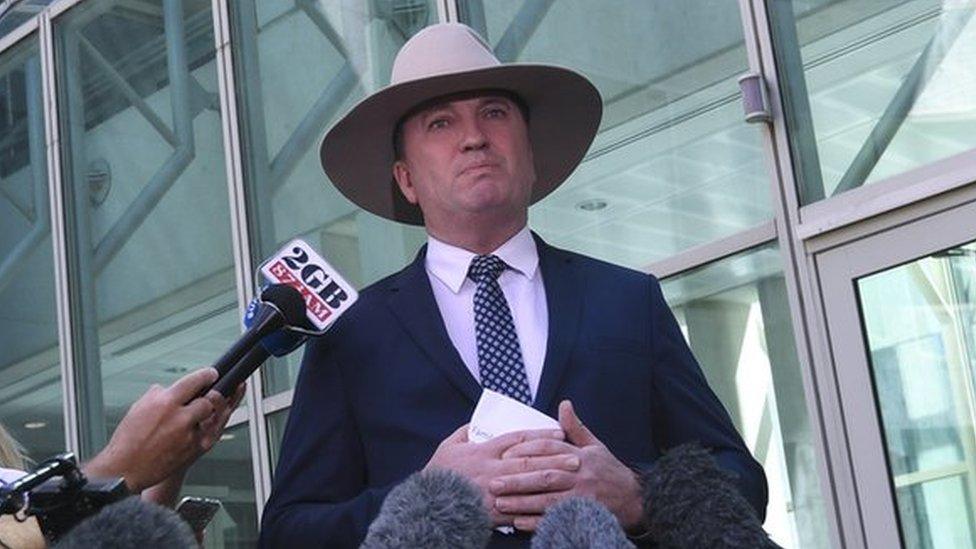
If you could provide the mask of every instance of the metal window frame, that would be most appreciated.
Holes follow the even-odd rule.
[[[762,75],[768,89],[772,121],[763,130],[764,153],[772,170],[772,187],[771,196],[775,197],[774,214],[778,241],[784,263],[784,275],[791,312],[797,354],[817,456],[829,538],[833,546],[861,547],[860,526],[848,518],[858,516],[850,504],[855,501],[854,487],[843,427],[843,413],[836,390],[837,385],[831,371],[822,367],[825,357],[826,333],[816,329],[819,325],[815,307],[818,301],[814,283],[814,268],[805,252],[803,238],[796,232],[799,218],[799,190],[784,111],[783,90],[780,85],[773,43],[771,22],[768,17],[769,0],[740,0],[750,69]]]
[[[255,291],[251,265],[251,244],[248,232],[248,215],[245,198],[245,185],[243,171],[243,154],[238,117],[231,36],[229,0],[212,0],[211,6],[213,19],[216,67],[221,109],[221,122],[225,156],[225,169],[227,182],[236,286],[240,316],[243,316],[248,303]],[[261,404],[262,382],[260,375],[252,375],[247,384],[247,409],[234,411],[235,426],[248,421],[257,518],[260,524],[264,503],[270,493],[271,481],[270,460],[266,428]]]
[[[847,412],[846,425],[850,432],[851,455],[858,492],[863,500],[862,516],[865,544],[869,547],[896,547],[901,545],[901,531],[893,477],[889,470],[882,426],[863,329],[855,282],[858,278],[895,267],[946,248],[970,242],[976,237],[976,227],[966,221],[976,218],[976,187],[969,186],[947,198],[940,197],[912,208],[908,222],[890,219],[885,230],[859,238],[816,255],[823,296],[824,321],[831,334],[832,366],[839,380],[843,406]]]

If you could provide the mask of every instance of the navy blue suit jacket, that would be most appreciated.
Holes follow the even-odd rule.
[[[361,542],[390,488],[424,466],[440,442],[470,418],[481,391],[448,337],[430,286],[422,250],[412,265],[362,291],[359,300],[326,335],[308,343],[280,452],[272,493],[263,513],[261,543],[265,547],[355,547]],[[663,451],[694,440],[711,449],[719,464],[737,476],[741,492],[762,517],[767,503],[766,479],[760,465],[750,456],[723,406],[710,390],[652,276],[548,246],[537,238],[541,270],[548,303],[549,331],[545,361],[534,407],[555,418],[560,400],[571,399],[580,418],[620,461],[638,468],[649,468]],[[495,535],[491,546],[527,546],[527,537]]]

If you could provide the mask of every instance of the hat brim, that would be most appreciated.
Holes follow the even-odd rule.
[[[320,147],[320,159],[327,176],[345,197],[366,210],[388,219],[415,225],[423,225],[423,218],[419,208],[405,200],[392,177],[394,127],[401,117],[412,108],[433,98],[458,93],[486,89],[506,90],[515,93],[525,102],[530,114],[529,131],[537,176],[531,199],[533,203],[548,195],[565,180],[582,160],[598,129],[602,113],[602,101],[598,91],[589,80],[575,71],[557,66],[534,64],[506,64],[476,70],[439,75],[389,86],[362,100],[327,132]]]

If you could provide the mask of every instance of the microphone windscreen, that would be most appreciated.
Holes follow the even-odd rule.
[[[674,448],[663,455],[651,470],[642,475],[644,515],[651,536],[664,548],[682,548],[703,547],[733,549],[744,548],[774,548],[778,546],[769,539],[751,506],[738,490],[732,474],[720,468],[708,451],[696,444],[686,444]]]
[[[375,521],[371,524],[362,548],[367,549],[381,549],[411,547],[421,547],[433,549],[483,549],[490,540],[492,522],[484,506],[482,493],[478,488],[460,474],[447,470],[432,469],[413,474],[388,494]]]
[[[184,549],[196,548],[198,544],[188,524],[172,510],[140,500],[138,496],[133,496],[107,506],[94,515],[82,521],[68,532],[55,546],[56,549],[102,549],[162,547]]]
[[[293,287],[285,284],[273,284],[264,289],[261,294],[261,301],[272,304],[281,312],[285,320],[285,324],[291,326],[303,326],[306,322],[306,308],[305,301],[299,291]]]
[[[625,549],[635,547],[627,538],[615,516],[603,505],[592,499],[581,497],[570,497],[559,502],[547,509],[534,534],[531,545],[532,549],[579,549],[588,548],[611,549]]]

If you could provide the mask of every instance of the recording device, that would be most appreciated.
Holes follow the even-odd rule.
[[[58,549],[172,548],[177,549],[196,549],[199,545],[189,526],[173,511],[164,507],[143,501],[137,495],[107,506],[96,514],[82,521],[65,535],[54,547]]]
[[[674,448],[663,455],[651,470],[642,475],[644,513],[651,537],[663,548],[694,548],[703,547],[733,549],[754,548],[779,548],[769,539],[752,507],[738,491],[732,474],[719,468],[711,454],[697,444],[686,444]]]
[[[377,517],[370,526],[361,549],[385,549],[409,547],[421,547],[433,549],[483,549],[490,540],[492,522],[485,508],[481,491],[469,481],[456,472],[440,469],[416,472],[390,491],[384,501]]]
[[[193,532],[203,532],[208,525],[222,506],[219,500],[213,498],[195,497],[189,496],[183,498],[176,508],[176,512],[190,527]]]
[[[213,365],[218,371],[218,379],[212,387],[226,397],[230,396],[235,388],[271,356],[283,356],[303,344],[307,336],[323,334],[358,298],[356,290],[308,244],[300,239],[294,239],[263,263],[257,270],[271,285],[262,290],[259,301],[252,300],[245,315],[245,334]]]
[[[105,506],[125,498],[129,493],[122,479],[90,480],[85,477],[78,467],[75,457],[72,453],[64,453],[44,461],[31,473],[0,489],[0,514],[17,514],[37,517],[44,536],[49,540],[56,540],[80,520],[93,514]]]
[[[603,505],[592,499],[581,497],[572,497],[561,501],[546,510],[532,539],[531,545],[532,549],[585,549],[589,548],[612,549],[631,549],[635,547],[628,539],[615,516]]]

